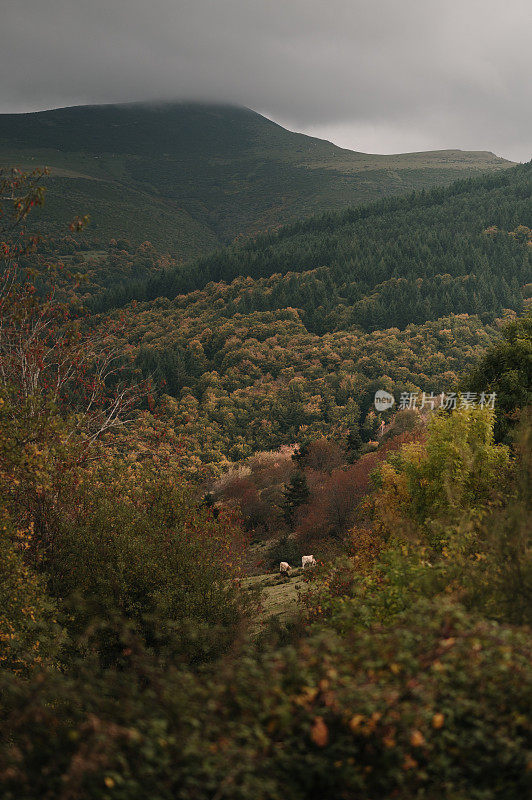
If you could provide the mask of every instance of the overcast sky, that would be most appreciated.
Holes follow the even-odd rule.
[[[0,112],[28,111],[67,105],[158,99],[194,99],[224,101],[246,105],[292,129],[318,135],[355,150],[383,153],[445,148],[490,150],[515,160],[530,160],[532,153],[532,0],[263,0],[0,0]]]

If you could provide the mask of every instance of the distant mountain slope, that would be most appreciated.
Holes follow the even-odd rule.
[[[128,275],[119,282],[109,270],[94,282],[109,289],[89,300],[95,310],[126,317],[129,327],[123,343],[134,375],[150,375],[161,392],[173,396],[167,407],[197,466],[220,463],[320,435],[374,439],[379,421],[373,403],[375,390],[385,388],[399,400],[402,392],[455,392],[460,375],[474,364],[497,335],[503,317],[524,311],[532,296],[532,163],[497,174],[459,181],[453,185],[308,219],[173,269],[150,269],[146,280],[136,280],[135,254],[114,253],[115,274]],[[113,309],[134,299],[140,302],[118,312]]]
[[[197,290],[212,282],[230,283],[241,276],[252,279],[248,287],[240,285],[231,301],[232,312],[300,308],[306,328],[320,333],[355,325],[367,330],[422,322],[452,313],[499,313],[504,308],[521,309],[523,300],[523,285],[531,281],[532,247],[522,245],[511,233],[520,225],[532,228],[532,166],[531,162],[497,174],[459,181],[449,187],[420,192],[405,198],[389,198],[375,203],[298,222],[239,245],[235,245],[175,269],[157,273],[144,280],[115,285],[94,300],[97,308],[106,309],[135,300],[152,300],[162,296],[170,298]],[[484,233],[494,225],[502,232]]]
[[[239,236],[274,228],[295,219],[417,189],[446,184],[463,175],[505,169],[512,163],[486,152],[443,151],[384,156],[351,152],[325,141],[289,131],[247,108],[191,104],[83,106],[36,113],[0,116],[0,165],[36,166],[46,164],[52,168],[47,207],[40,222],[52,228],[74,214],[91,213],[93,234],[103,242],[111,236],[128,236],[135,244],[146,239],[185,258],[207,252]]]

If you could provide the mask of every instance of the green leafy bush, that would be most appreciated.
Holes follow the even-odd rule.
[[[530,754],[532,731],[528,714],[532,700],[531,647],[526,633],[471,617],[456,605],[422,601],[398,619],[394,627],[377,627],[339,637],[327,629],[288,647],[247,645],[230,659],[197,675],[171,665],[162,672],[155,657],[141,649],[138,641],[125,629],[122,634],[122,668],[102,671],[87,658],[67,676],[49,670],[31,684],[2,673],[0,783],[5,800],[61,797],[211,800],[215,797],[236,800],[301,800],[311,798],[449,798],[522,800],[531,786]]]
[[[496,413],[495,434],[497,441],[511,441],[511,433],[518,418],[518,412],[532,404],[532,314],[528,313],[522,317],[512,321],[503,328],[503,337],[490,347],[478,365],[462,380],[463,390],[486,391],[495,392],[497,397],[496,404]]]
[[[24,552],[28,544],[30,531],[16,528],[3,509],[0,508],[0,668],[25,673],[32,668],[57,659],[62,639],[62,632],[55,619],[58,612],[57,605],[48,594],[46,590],[46,583],[25,561]]]

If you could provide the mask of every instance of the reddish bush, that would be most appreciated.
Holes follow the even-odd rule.
[[[303,466],[316,471],[329,473],[334,469],[340,467],[345,461],[345,455],[341,447],[335,442],[325,438],[321,438],[311,442],[308,446],[307,451],[304,459]]]

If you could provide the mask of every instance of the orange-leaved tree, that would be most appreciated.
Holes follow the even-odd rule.
[[[124,357],[124,320],[101,322],[74,312],[72,304],[62,301],[52,265],[34,257],[35,268],[31,273],[20,264],[21,255],[39,244],[24,228],[31,201],[23,193],[35,193],[30,176],[19,175],[3,210],[1,235],[0,360],[0,515],[7,523],[0,536],[9,553],[7,579],[21,588],[24,609],[38,608],[39,587],[46,589],[52,602],[42,601],[43,614],[56,603],[71,634],[115,614],[126,617],[151,639],[183,620],[195,625],[220,625],[228,632],[241,617],[236,581],[242,547],[240,526],[230,515],[216,519],[210,510],[202,506],[179,473],[179,459],[174,457],[175,437],[168,436],[160,419],[154,428],[134,407],[148,385],[127,382],[132,370]],[[18,663],[16,653],[33,640],[26,616],[18,606],[0,624],[0,663],[4,631],[6,644],[5,663]],[[109,659],[115,655],[105,635],[100,644]],[[18,661],[30,663],[36,659],[28,653]],[[140,415],[141,428],[135,442],[135,425]],[[130,422],[130,436],[123,433]]]
[[[120,379],[125,362],[116,336],[123,326],[121,319],[100,329],[59,299],[53,264],[38,255],[39,237],[28,231],[26,223],[31,209],[43,203],[45,190],[39,184],[43,170],[29,174],[14,170],[0,176],[0,389],[2,436],[0,452],[0,475],[4,494],[25,524],[31,523],[36,537],[45,538],[48,518],[59,494],[59,483],[64,485],[66,474],[95,454],[92,445],[108,431],[125,425],[133,419],[132,409],[146,389],[146,385],[132,385]],[[31,270],[21,264],[21,259],[33,255]],[[83,221],[77,218],[71,226],[79,228]]]

